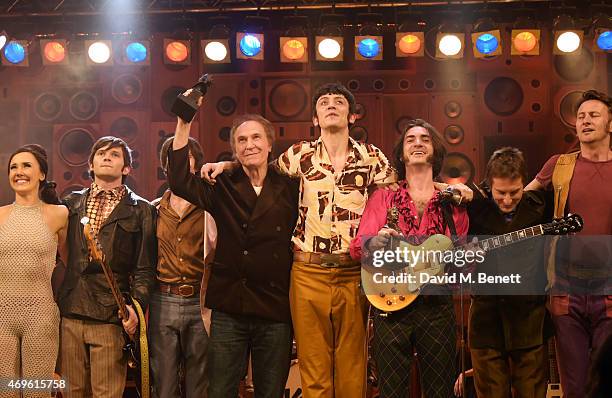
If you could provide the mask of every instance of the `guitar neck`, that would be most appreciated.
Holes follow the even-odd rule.
[[[125,300],[117,284],[116,280],[112,271],[106,263],[104,259],[101,260],[100,263],[106,278],[119,309],[119,315],[122,320],[127,320],[129,317]]]
[[[496,236],[479,241],[477,245],[481,250],[487,251],[507,246],[539,236],[544,235],[544,231],[542,224],[535,226],[526,228],[501,235]],[[466,244],[461,247],[464,248]]]

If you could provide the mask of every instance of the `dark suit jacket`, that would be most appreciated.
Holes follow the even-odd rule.
[[[469,328],[469,342],[471,348],[491,348],[499,350],[510,350],[528,348],[545,343],[546,339],[552,332],[545,306],[546,298],[545,292],[546,280],[544,247],[546,238],[534,238],[529,240],[487,253],[485,263],[477,265],[476,272],[485,272],[489,275],[496,275],[518,273],[522,276],[520,286],[507,284],[493,289],[489,286],[485,287],[481,295],[474,296],[470,311]],[[516,212],[509,224],[487,191],[487,196],[476,194],[474,201],[467,207],[470,218],[470,235],[499,235],[551,221],[551,215],[545,192],[526,191],[518,205]]]
[[[177,151],[169,150],[168,159],[168,179],[171,190],[179,196],[211,213],[216,222],[218,233],[215,257],[210,265],[212,269],[206,296],[206,307],[238,315],[254,316],[281,322],[290,322],[289,297],[289,281],[292,258],[291,237],[297,218],[299,180],[282,175],[273,166],[269,166],[261,193],[257,196],[248,177],[241,167],[230,173],[224,173],[217,177],[214,187],[189,172],[188,149],[185,147]]]
[[[98,237],[104,255],[114,274],[120,289],[126,296],[131,295],[145,309],[148,304],[149,297],[156,282],[157,245],[155,231],[155,208],[126,187],[126,193],[120,202],[102,225]],[[118,309],[100,265],[89,261],[89,252],[80,219],[86,215],[88,189],[69,194],[63,201],[69,210],[69,221],[67,241],[69,248],[69,259],[64,279],[59,292],[58,303],[62,317],[96,320],[107,323],[120,323],[117,313]]]

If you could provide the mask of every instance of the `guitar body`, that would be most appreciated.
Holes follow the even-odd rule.
[[[436,252],[443,252],[456,250],[450,238],[444,235],[437,234],[431,236],[420,245],[414,246],[400,239],[392,237],[386,250],[395,252],[398,247],[403,255],[405,248],[408,256],[401,262],[387,262],[381,267],[376,267],[372,265],[363,265],[361,271],[361,282],[369,302],[378,309],[385,312],[393,312],[407,307],[417,298],[421,291],[423,285],[433,282],[444,283],[438,277],[444,274],[444,266],[439,256],[430,255]],[[554,220],[550,223],[535,226],[486,239],[478,243],[479,249],[486,252],[539,236],[546,234],[555,235],[562,235],[581,231],[583,226],[583,219],[578,214],[569,214],[563,218]],[[385,227],[400,231],[397,225],[397,209],[391,207],[387,212],[387,223]],[[474,250],[472,246],[469,250]]]
[[[418,297],[423,287],[431,277],[439,276],[444,273],[444,265],[431,258],[427,261],[417,261],[412,263],[413,258],[423,258],[426,253],[431,253],[435,251],[444,251],[453,249],[453,244],[450,238],[444,235],[437,234],[431,236],[420,245],[415,246],[400,240],[393,239],[387,250],[394,250],[398,246],[403,254],[405,248],[411,262],[410,266],[396,267],[378,267],[362,266],[361,271],[361,281],[368,300],[372,305],[382,311],[389,312],[397,311],[407,307]],[[383,280],[387,280],[391,277],[397,281],[380,283]]]

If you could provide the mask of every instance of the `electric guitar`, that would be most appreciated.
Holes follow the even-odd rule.
[[[146,336],[146,325],[144,317],[140,308],[136,301],[134,300],[135,311],[139,317],[139,327],[134,335],[128,335],[123,329],[123,334],[125,342],[123,349],[124,353],[127,357],[127,361],[128,367],[134,372],[138,396],[141,398],[149,398],[149,375],[148,350]],[[99,243],[92,234],[88,218],[84,217],[81,222],[84,226],[84,233],[89,251],[92,260],[100,264],[113,296],[117,304],[119,317],[122,321],[126,321],[130,318],[125,299],[118,286],[112,270],[105,261],[105,256],[101,249]]]
[[[409,244],[401,237],[392,237],[386,249],[395,251],[398,247],[403,254],[405,248],[410,259],[420,256],[425,261],[417,261],[407,265],[403,262],[387,262],[381,267],[376,267],[369,265],[361,267],[361,281],[368,300],[375,307],[386,312],[398,311],[410,305],[419,295],[423,286],[444,274],[445,263],[439,261],[439,256],[428,256],[432,252],[469,251],[475,252],[479,250],[487,252],[542,235],[561,235],[580,231],[583,226],[583,220],[579,215],[569,214],[563,218],[554,220],[550,223],[542,224],[482,240],[476,243],[470,243],[455,248],[450,238],[441,234],[432,235],[421,244],[417,246]],[[389,209],[387,215],[387,221],[386,228],[392,228],[399,231],[397,224],[397,210]],[[388,277],[395,278],[395,282],[389,281]],[[388,282],[381,283],[386,277]],[[397,281],[398,276],[405,277]]]

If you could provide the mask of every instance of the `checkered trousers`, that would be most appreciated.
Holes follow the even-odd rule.
[[[380,316],[380,312],[375,312],[374,325],[373,355],[378,371],[380,398],[409,398],[411,364],[417,353],[421,388],[426,398],[453,398],[453,385],[457,376],[456,355],[456,338],[455,317],[451,295],[447,296],[420,296],[408,307],[403,310],[391,313],[386,317]]]

